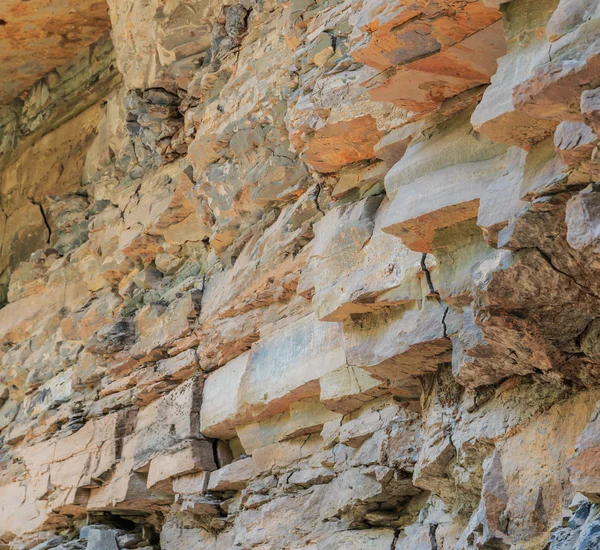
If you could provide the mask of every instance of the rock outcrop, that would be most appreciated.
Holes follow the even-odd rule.
[[[0,550],[90,549],[199,550],[586,550],[600,547],[600,87],[600,6],[592,0],[360,0],[225,3],[215,0],[8,1],[0,14]]]

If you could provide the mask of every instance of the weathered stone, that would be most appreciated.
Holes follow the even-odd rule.
[[[568,229],[567,240],[572,247],[579,250],[584,249],[590,249],[596,253],[598,234],[598,222],[599,218],[597,205],[599,197],[594,185],[588,187],[570,199],[567,205],[566,217],[566,221]]]
[[[392,420],[399,413],[397,405],[388,407],[378,408],[369,412],[368,408],[363,415],[359,410],[358,417],[343,424],[340,430],[340,442],[351,447],[358,447],[368,439],[373,433],[382,428]]]
[[[597,67],[597,31],[598,19],[597,14],[568,33],[552,43],[550,47],[550,56],[537,65],[527,81],[521,83],[514,90],[515,103],[528,114],[539,119],[577,121],[581,120],[580,105],[581,94],[584,90],[594,86],[593,75]],[[580,62],[573,62],[578,58]]]
[[[484,138],[477,139],[464,113],[448,124],[442,124],[432,136],[425,136],[415,142],[400,161],[390,170],[385,179],[386,189],[394,199],[383,227],[384,231],[401,237],[409,248],[422,252],[432,252],[431,245],[436,230],[476,217],[480,200],[486,189],[496,178],[504,162],[505,148]]]
[[[420,272],[420,255],[412,253],[404,247],[399,239],[387,235],[381,231],[382,220],[386,220],[390,209],[389,203],[381,203],[379,197],[370,197],[358,203],[338,207],[315,224],[315,238],[311,247],[308,266],[308,278],[313,279],[314,290],[313,303],[320,319],[324,321],[342,321],[353,314],[363,313],[383,308],[391,303],[406,302],[420,298],[420,286],[415,275]],[[393,290],[396,300],[387,300],[380,296],[389,290]],[[384,267],[379,271],[373,270],[373,266]],[[309,285],[304,281],[304,287]]]
[[[421,306],[413,305],[384,310],[379,313],[365,315],[344,324],[344,345],[349,365],[359,366],[377,379],[399,381],[411,386],[410,379],[435,370],[442,363],[448,361],[451,351],[450,342],[445,332],[445,308],[434,299],[424,299]]]
[[[497,244],[498,233],[509,223],[510,219],[524,211],[528,203],[521,199],[521,181],[525,170],[526,152],[519,147],[510,147],[507,152],[503,176],[495,178],[487,187],[480,198],[477,220],[477,225],[483,229],[487,241],[493,245]]]
[[[4,28],[1,48],[3,52],[1,60],[3,71],[2,80],[4,84],[0,96],[0,103],[5,104],[34,83],[37,79],[76,56],[87,46],[96,40],[109,27],[110,23],[105,5],[101,2],[89,0],[73,9],[69,2],[62,2],[49,10],[41,3],[32,4],[26,9],[12,1],[4,6],[3,13]],[[43,34],[50,23],[53,28],[54,37],[47,37]],[[68,44],[63,44],[58,37],[68,34]],[[37,38],[31,39],[32,31]]]
[[[117,550],[118,548],[116,539],[114,534],[112,531],[101,529],[91,529],[88,536],[88,541],[87,548],[90,550]]]
[[[209,375],[206,380],[203,391],[201,413],[201,430],[204,435],[223,439],[230,439],[236,435],[235,428],[238,424],[243,424],[246,418],[241,410],[240,400],[242,396],[240,392],[242,378],[247,368],[250,352],[247,352]]]
[[[325,375],[321,379],[320,383],[321,387],[320,400],[330,410],[344,414],[348,413],[355,409],[360,407],[367,401],[382,394],[385,390],[385,385],[380,381],[367,374],[366,371],[358,367],[347,366]]]
[[[174,478],[172,488],[174,493],[185,494],[198,494],[203,493],[207,490],[210,473],[205,471],[201,471],[196,473],[179,476]]]
[[[598,8],[594,2],[574,0],[360,2],[254,1],[226,5],[192,0],[108,1],[113,41],[99,34],[100,21],[61,35],[67,54],[83,34],[100,38],[66,63],[39,70],[58,50],[52,43],[69,6],[62,0],[54,9],[57,29],[47,27],[40,67],[29,63],[29,44],[10,84],[43,77],[0,110],[0,480],[0,548],[85,550],[100,535],[100,546],[179,550],[380,548],[384,550],[564,549],[597,547],[599,484],[595,468],[600,347],[597,190],[598,168]],[[34,0],[0,15],[0,32],[40,48],[35,28],[14,27],[35,8],[38,23],[48,15]],[[14,43],[1,56],[17,59]]]
[[[404,534],[399,537],[395,547],[396,550],[434,550],[437,544],[435,538],[435,529],[429,525],[415,525],[406,528]]]
[[[516,101],[513,90],[532,77],[534,72],[545,62],[550,45],[545,35],[545,27],[556,5],[556,0],[537,2],[511,2],[505,9],[505,23],[508,54],[498,60],[498,70],[491,80],[492,84],[486,91],[471,120],[474,128],[483,134],[496,141],[522,147],[528,147],[553,133],[559,119],[552,117],[536,117],[525,111]]]
[[[292,403],[289,411],[258,422],[254,422],[238,427],[236,431],[242,446],[247,453],[252,454],[254,450],[271,445],[277,442],[303,435],[320,432],[324,425],[328,422],[341,419],[339,414],[331,411],[319,403],[319,399],[315,397]]]
[[[453,97],[464,91],[489,81],[496,68],[496,60],[505,50],[502,38],[502,25],[498,23],[499,15],[495,9],[467,3],[463,8],[469,15],[465,21],[442,15],[444,6],[428,2],[417,2],[408,9],[401,6],[378,7],[376,3],[367,4],[357,15],[358,27],[355,32],[358,43],[353,50],[353,57],[389,74],[381,75],[377,86],[372,86],[371,96],[378,101],[390,101],[408,110],[420,112],[433,110],[446,99]],[[436,22],[436,14],[441,19]]]
[[[214,538],[206,529],[202,528],[202,523],[194,520],[188,516],[176,514],[170,514],[160,535],[160,543],[161,547],[169,550],[182,550],[186,549],[195,550],[200,550],[203,548],[211,548],[214,544]]]
[[[533,534],[541,533],[554,523],[560,521],[562,514],[563,491],[570,497],[574,492],[566,483],[566,469],[563,465],[574,452],[577,435],[588,421],[594,406],[594,396],[585,394],[552,408],[550,414],[541,418],[525,430],[521,434],[509,439],[500,448],[503,478],[507,491],[507,510],[540,510],[530,515],[523,514],[523,525],[515,526],[508,526],[508,534],[515,543]],[[530,447],[531,452],[542,454],[541,459],[529,474],[521,470],[515,471],[513,455],[522,453]],[[535,440],[535,435],[539,429],[545,429],[546,425],[550,429],[552,445],[546,448],[538,449]],[[549,454],[556,456],[555,461],[546,461],[543,457]],[[565,425],[570,425],[569,436],[565,438]]]
[[[236,491],[244,488],[256,474],[254,466],[254,462],[252,458],[246,458],[235,462],[211,473],[207,489],[210,491]]]
[[[300,487],[304,488],[319,484],[329,483],[335,476],[334,472],[332,470],[325,468],[316,468],[308,470],[302,470],[295,472],[288,478],[287,483],[295,487]]]
[[[199,470],[208,471],[213,471],[216,467],[213,454],[212,445],[209,441],[189,441],[174,450],[170,450],[167,454],[162,454],[152,459],[149,466],[147,483],[149,488],[160,484],[160,487],[166,486],[172,488],[171,478],[196,472]]]
[[[138,414],[135,432],[135,470],[145,472],[152,459],[164,453],[168,453],[174,446],[187,440],[199,440],[200,451],[206,446],[200,432],[200,412],[202,385],[197,377],[182,384],[174,390],[149,405]]]
[[[131,349],[132,356],[140,358],[151,355],[156,352],[160,353],[161,348],[171,345],[178,339],[187,336],[191,331],[191,323],[197,316],[201,294],[200,290],[194,290],[175,300],[167,307],[160,304],[150,304],[140,311],[136,318],[136,325],[137,341]]]
[[[591,90],[584,90],[581,96],[581,113],[590,123],[596,134],[598,133],[599,126],[600,104],[600,89],[596,88]]]
[[[340,344],[341,332],[337,326],[323,323],[317,323],[312,315],[283,328],[260,340],[254,345],[250,353],[247,366],[240,383],[240,408],[256,419],[265,418],[286,410],[294,401],[319,395],[320,391],[319,378],[345,365],[346,359]]]
[[[370,529],[366,530],[352,531],[341,532],[330,536],[325,539],[318,542],[316,546],[317,550],[331,550],[342,547],[352,550],[356,549],[375,550],[383,550],[391,547],[395,538],[392,530],[388,529]]]

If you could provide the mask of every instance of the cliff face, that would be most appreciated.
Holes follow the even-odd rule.
[[[595,0],[332,0],[326,1],[110,0],[103,2],[54,2],[53,10],[34,0],[0,7],[0,98],[0,205],[0,549],[327,550],[590,550],[600,547],[600,191],[600,6]]]

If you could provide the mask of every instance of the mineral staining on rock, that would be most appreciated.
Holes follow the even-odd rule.
[[[600,166],[599,9],[596,2],[567,0],[481,0],[224,2],[191,0],[10,2],[0,8],[0,322],[0,549],[288,550],[580,550],[600,547],[600,420]]]

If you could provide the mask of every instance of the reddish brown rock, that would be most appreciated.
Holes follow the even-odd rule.
[[[62,1],[50,6],[42,2],[29,3],[26,7],[17,1],[10,0],[2,8],[3,31],[0,48],[3,52],[1,60],[3,71],[2,80],[4,84],[0,96],[0,103],[7,103],[50,71],[76,56],[88,45],[96,41],[110,25],[106,3],[99,1],[89,0],[78,5],[75,10],[69,1]]]

